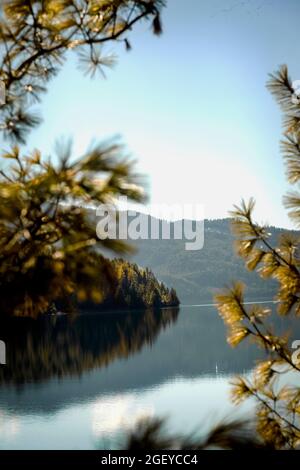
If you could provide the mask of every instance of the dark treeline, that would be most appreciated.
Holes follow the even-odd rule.
[[[115,259],[111,261],[112,266],[114,283],[111,289],[106,295],[100,305],[89,301],[79,304],[79,307],[97,309],[110,308],[159,308],[179,305],[179,301],[176,292],[173,288],[169,289],[163,282],[158,281],[150,269],[140,267],[135,263],[130,263],[121,259]]]
[[[175,307],[180,303],[176,292],[173,288],[169,288],[162,282],[158,280],[150,269],[140,267],[135,263],[131,263],[122,259],[107,260],[105,264],[109,265],[110,279],[110,283],[106,283],[105,289],[100,285],[101,281],[99,277],[99,289],[95,292],[102,295],[97,300],[81,299],[79,295],[74,295],[55,300],[53,307],[50,311],[54,313],[58,310],[69,312],[85,310],[101,311],[105,310],[126,309],[135,309]]]

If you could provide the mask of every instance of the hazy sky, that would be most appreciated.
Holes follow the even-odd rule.
[[[205,218],[225,217],[234,204],[244,197],[254,196],[257,201],[256,218],[282,227],[289,224],[281,202],[283,194],[287,188],[279,145],[281,133],[281,116],[277,105],[264,86],[268,75],[284,62],[288,64],[293,79],[300,79],[299,25],[300,4],[298,0],[170,0],[163,14],[164,34],[158,39],[149,32],[149,25],[143,24],[130,35],[133,51],[125,52],[123,47],[111,45],[107,50],[116,52],[119,58],[115,68],[107,71],[107,80],[98,77],[92,81],[77,69],[77,61],[72,59],[67,62],[63,70],[50,85],[41,107],[44,123],[30,135],[29,148],[38,147],[50,154],[57,137],[73,137],[75,152],[81,154],[93,140],[99,141],[119,133],[134,157],[138,160],[138,170],[148,175],[149,191],[152,203],[199,203],[205,205]]]

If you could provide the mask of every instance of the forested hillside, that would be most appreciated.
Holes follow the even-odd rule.
[[[275,281],[264,283],[260,282],[260,278],[256,273],[247,271],[242,260],[236,256],[233,244],[234,238],[231,232],[229,219],[220,219],[216,220],[205,220],[204,227],[204,247],[198,251],[185,251],[185,241],[179,240],[138,240],[133,243],[139,249],[130,259],[139,265],[149,267],[158,279],[175,288],[182,303],[192,303],[211,302],[215,290],[229,284],[234,280],[238,279],[244,282],[247,287],[246,292],[248,299],[262,300],[272,298],[275,291]],[[270,240],[273,245],[283,232],[281,228],[270,227]]]
[[[154,307],[177,306],[179,302],[176,292],[173,288],[169,288],[162,282],[158,281],[150,269],[137,267],[137,264],[127,262],[121,259],[117,259],[112,262],[117,275],[117,285],[113,293],[106,298],[103,304],[124,307],[133,307],[137,308]]]
[[[84,301],[79,303],[79,308],[88,309],[123,309],[132,308],[136,309],[153,308],[159,308],[179,305],[179,301],[176,292],[173,288],[169,288],[162,282],[158,281],[150,269],[140,267],[135,263],[131,263],[122,259],[115,259],[111,261],[111,272],[112,282],[101,302]]]

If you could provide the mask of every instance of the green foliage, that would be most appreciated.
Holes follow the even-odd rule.
[[[102,301],[101,288],[104,289],[106,280],[111,278],[112,270],[109,262],[96,252],[97,247],[105,247],[118,252],[126,252],[129,248],[119,241],[111,240],[97,241],[95,227],[83,206],[110,202],[119,194],[123,194],[134,200],[140,201],[144,195],[132,176],[132,164],[124,157],[122,147],[114,143],[109,143],[94,148],[78,159],[71,159],[71,149],[68,145],[63,152],[60,147],[59,163],[55,166],[50,160],[43,160],[39,152],[35,150],[30,156],[21,156],[19,147],[2,156],[11,162],[6,172],[1,174],[0,183],[0,289],[1,313],[35,316],[45,311],[54,299],[75,293],[79,300],[84,300],[88,297],[96,301]]]
[[[82,206],[113,202],[121,194],[135,201],[143,200],[143,193],[132,171],[132,166],[119,143],[112,142],[97,146],[78,159],[71,159],[71,146],[58,146],[58,162],[56,166],[48,159],[43,158],[38,149],[25,156],[17,145],[6,153],[1,153],[0,190],[0,301],[1,314],[36,316],[46,311],[54,299],[75,294],[79,301],[90,297],[93,301],[101,301],[112,278],[110,263],[100,254],[97,245],[108,248],[119,254],[129,250],[123,243],[109,240],[96,244],[95,228]],[[1,52],[0,77],[6,88],[6,103],[0,107],[0,128],[7,139],[20,143],[25,143],[28,131],[40,122],[40,118],[28,108],[32,103],[39,101],[51,78],[59,71],[68,51],[76,50],[81,61],[92,75],[98,68],[103,74],[103,67],[113,65],[113,58],[105,55],[100,47],[103,43],[123,41],[128,49],[129,43],[125,35],[138,21],[151,18],[155,35],[161,33],[160,10],[164,3],[162,0],[5,0],[0,6],[0,48]]]
[[[127,50],[131,47],[127,35],[135,24],[143,20],[151,20],[154,34],[161,34],[160,10],[164,5],[164,0],[3,0],[0,9],[0,46],[2,59],[0,63],[0,78],[6,85],[6,104],[0,108],[0,127],[5,137],[24,143],[29,130],[39,124],[42,118],[31,110],[31,105],[39,101],[46,90],[50,79],[58,73],[69,51],[76,51],[80,65],[92,78],[98,70],[103,76],[105,68],[114,66],[115,56],[104,53],[104,44],[111,42],[123,42]]]
[[[144,269],[137,266],[139,265],[129,263],[122,260],[113,260],[113,267],[117,272],[117,277],[118,283],[113,300],[116,304],[125,305],[129,307],[154,307],[177,306],[180,304],[176,293],[173,287],[169,290],[163,283],[158,281],[152,272],[148,268]]]
[[[257,400],[257,428],[260,435],[267,444],[271,444],[278,448],[298,448],[300,443],[300,362],[294,357],[289,334],[279,336],[268,324],[269,310],[260,306],[246,307],[244,303],[244,286],[240,283],[235,283],[233,287],[225,290],[216,296],[219,312],[229,329],[228,342],[235,347],[248,336],[268,353],[267,359],[258,363],[251,378],[238,377],[235,382],[232,398],[237,402],[251,397]],[[244,202],[232,212],[233,219],[232,226],[237,239],[236,244],[238,254],[243,258],[249,270],[256,270],[263,280],[276,280],[279,286],[277,290],[278,314],[282,316],[293,315],[300,316],[300,261],[299,254],[300,240],[298,234],[283,233],[276,247],[272,245],[268,228],[253,221],[254,200],[250,200],[248,204]],[[287,67],[283,65],[277,73],[271,76],[268,86],[281,106],[284,116],[284,137],[282,141],[282,148],[287,170],[288,182],[298,186],[300,177],[300,105],[292,99],[294,91],[288,75]],[[300,193],[294,192],[285,196],[284,201],[293,222],[298,226],[300,225]],[[291,376],[296,385],[291,385]]]
[[[176,292],[173,288],[169,289],[163,283],[158,281],[153,274],[148,268],[144,269],[140,267],[136,264],[127,262],[122,259],[114,259],[111,263],[111,272],[115,281],[110,290],[104,298],[100,306],[96,306],[97,309],[102,308],[160,308],[170,306],[179,306],[179,301]],[[82,306],[86,308],[92,305],[85,302]]]

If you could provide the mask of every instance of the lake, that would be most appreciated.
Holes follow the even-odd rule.
[[[7,365],[0,365],[0,449],[97,449],[120,448],[124,440],[124,433],[133,428],[136,422],[143,417],[163,416],[168,418],[167,423],[168,429],[173,432],[195,432],[201,436],[213,425],[225,418],[236,416],[247,416],[253,412],[250,402],[237,407],[230,403],[230,379],[236,374],[249,372],[261,355],[255,346],[244,343],[234,350],[227,345],[224,325],[214,306],[183,306],[178,309],[164,309],[156,312],[148,311],[97,313],[85,312],[75,317],[64,316],[51,316],[35,321],[29,319],[15,318],[1,325],[0,336],[7,346]]]

